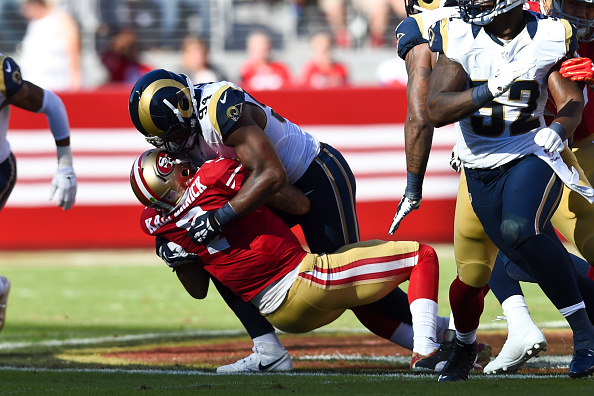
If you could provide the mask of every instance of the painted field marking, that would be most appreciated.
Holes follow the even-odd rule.
[[[6,366],[0,366],[0,371],[42,372],[73,373],[117,373],[136,374],[159,375],[187,375],[218,376],[229,375],[234,377],[238,374],[220,374],[211,371],[193,370],[140,369],[110,369],[112,368],[101,369],[47,368],[22,367]],[[566,378],[567,374],[503,374],[501,375],[471,375],[471,379],[484,380],[500,379],[504,378],[509,379],[525,379],[529,378],[533,379],[550,378]],[[242,376],[269,376],[273,375],[284,376],[344,376],[344,373],[334,373],[325,371],[323,372],[311,372],[307,373],[295,372],[241,373]],[[380,380],[388,378],[401,378],[411,379],[430,376],[435,376],[435,374],[390,373],[377,374],[369,373],[357,374],[367,378]]]

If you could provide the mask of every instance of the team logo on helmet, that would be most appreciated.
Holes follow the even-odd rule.
[[[176,159],[164,151],[159,149],[152,149],[145,152],[135,159],[130,175],[130,179],[132,190],[139,201],[146,206],[152,207],[160,211],[167,213],[171,212],[181,201],[189,184],[192,179],[195,172],[192,168],[189,162]]]
[[[163,176],[167,176],[171,174],[174,170],[175,164],[174,160],[165,152],[160,152],[156,158],[156,168],[159,174]]]

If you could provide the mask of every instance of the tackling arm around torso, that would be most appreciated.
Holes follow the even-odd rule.
[[[235,129],[224,141],[226,145],[234,148],[240,161],[251,173],[237,195],[229,201],[238,216],[244,215],[256,209],[266,203],[275,194],[288,184],[288,177],[273,143],[263,130],[266,124],[266,117],[263,111],[255,105],[246,104],[242,115],[236,124]]]

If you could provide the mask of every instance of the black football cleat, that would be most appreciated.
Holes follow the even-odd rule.
[[[585,348],[575,350],[571,363],[570,362],[569,376],[574,379],[577,378],[582,378],[594,374],[594,350]]]
[[[477,343],[476,341],[471,344],[464,344],[456,338],[452,352],[448,360],[439,375],[438,382],[445,382],[464,381],[468,380],[469,374],[472,369],[477,358]]]
[[[454,347],[455,334],[455,330],[447,329],[444,334],[444,338],[442,343],[438,349],[430,355],[423,357],[419,356],[419,358],[415,360],[414,353],[411,363],[411,369],[413,372],[434,373],[440,372],[448,360],[451,353]]]

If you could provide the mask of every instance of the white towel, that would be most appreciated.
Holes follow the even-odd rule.
[[[549,165],[560,178],[567,187],[583,196],[590,203],[594,203],[594,190],[591,186],[579,185],[579,173],[572,165],[571,171],[563,160],[559,152],[555,152],[551,153],[546,151],[542,148],[533,153]]]

